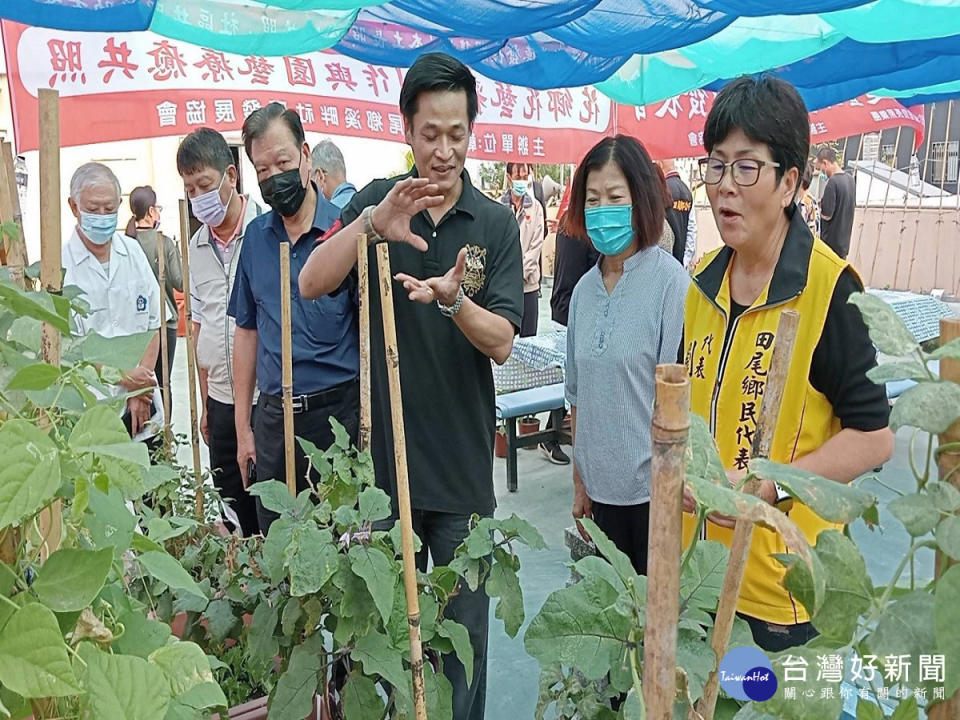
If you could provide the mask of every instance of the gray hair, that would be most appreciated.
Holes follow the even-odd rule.
[[[312,154],[312,170],[323,169],[325,173],[329,173],[335,176],[345,178],[346,174],[345,162],[342,153],[336,144],[329,140],[323,140],[314,147]]]
[[[106,184],[111,184],[115,187],[118,203],[121,197],[121,190],[119,181],[111,169],[102,163],[94,162],[89,162],[80,166],[74,173],[70,182],[70,196],[75,202],[79,202],[81,193],[91,187]]]

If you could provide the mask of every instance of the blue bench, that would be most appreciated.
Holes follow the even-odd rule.
[[[565,406],[564,383],[558,383],[549,385],[526,389],[503,394],[496,397],[496,417],[506,425],[507,463],[507,487],[509,492],[516,492],[518,488],[517,471],[517,452],[518,448],[536,446],[547,440],[570,443],[570,434],[562,429],[563,413]],[[519,418],[544,412],[551,412],[551,428],[518,437],[516,423]]]

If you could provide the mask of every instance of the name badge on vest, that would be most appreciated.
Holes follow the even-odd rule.
[[[138,312],[144,312],[147,307],[147,299],[142,295],[138,295],[136,302],[136,308]]]

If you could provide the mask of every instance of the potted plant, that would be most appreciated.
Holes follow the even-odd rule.
[[[526,415],[518,420],[518,435],[523,436],[539,432],[540,428],[540,420],[534,415]]]
[[[506,433],[504,423],[500,422],[497,426],[495,437],[494,452],[495,457],[500,458],[506,458],[507,454]]]

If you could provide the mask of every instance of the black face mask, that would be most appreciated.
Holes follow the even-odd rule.
[[[291,217],[297,213],[304,201],[306,194],[306,188],[302,183],[300,175],[300,166],[296,169],[282,172],[269,177],[259,182],[259,187],[264,201],[275,211],[283,217]]]

